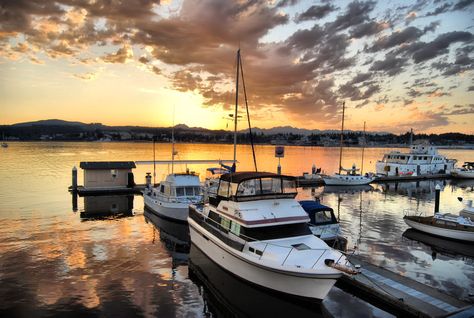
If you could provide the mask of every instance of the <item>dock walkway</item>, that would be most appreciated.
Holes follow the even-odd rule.
[[[361,273],[354,276],[345,275],[338,281],[337,286],[381,308],[398,316],[425,317],[444,317],[464,310],[471,307],[469,304],[411,279],[363,261],[359,258],[351,255],[350,259],[352,263],[361,265]]]

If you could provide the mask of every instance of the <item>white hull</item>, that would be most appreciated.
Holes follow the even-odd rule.
[[[146,207],[158,214],[164,217],[175,220],[185,222],[187,221],[189,210],[189,203],[182,203],[164,202],[151,197],[144,193],[144,203]]]
[[[459,178],[463,178],[474,179],[474,171],[461,171],[456,169],[450,172],[453,177]]]
[[[294,267],[295,271],[291,272],[265,266],[258,262],[251,260],[249,256],[243,253],[229,247],[213,235],[200,226],[193,219],[188,219],[190,226],[190,234],[192,243],[202,251],[212,260],[220,266],[237,276],[252,283],[277,291],[297,296],[320,300],[323,300],[342,273],[335,271],[331,274],[314,274],[300,271],[298,274],[298,268]]]
[[[376,164],[376,174],[380,175],[389,176],[401,176],[408,175],[417,176],[440,173],[440,171],[444,171],[446,173],[450,173],[454,167],[454,162],[449,161],[447,162],[442,162],[434,164],[413,164],[391,163],[386,163],[379,160]]]
[[[452,239],[467,241],[474,242],[474,232],[470,232],[457,230],[447,229],[433,226],[421,223],[406,219],[404,219],[406,224],[411,227],[417,230],[434,235]]]
[[[342,186],[361,185],[366,185],[372,182],[376,178],[363,176],[341,175],[335,175],[333,176],[329,176],[323,177],[324,183],[327,185],[338,185]]]

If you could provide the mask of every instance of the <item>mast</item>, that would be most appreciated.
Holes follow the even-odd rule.
[[[339,165],[339,174],[341,173],[342,167],[342,160],[343,142],[344,124],[345,103],[345,101],[344,100],[343,104],[342,119],[341,133],[340,138],[340,148]]]
[[[175,111],[175,107],[173,107],[173,118],[172,135],[172,155],[171,170],[171,174],[175,173],[174,172],[174,164],[175,150],[174,145],[175,147],[174,132],[174,121]]]
[[[239,53],[240,66],[242,81],[244,94],[246,109],[247,116],[249,129],[250,139],[254,164],[255,169],[256,173],[258,171],[256,158],[254,146],[253,137],[250,119],[248,103],[244,78],[243,65],[240,54]]]
[[[156,136],[153,136],[153,186],[157,185],[156,184],[156,154],[155,150]]]
[[[234,156],[233,158],[234,162],[234,166],[236,162],[236,155],[237,135],[237,126],[238,106],[238,92],[239,86],[240,56],[240,47],[237,52],[237,57],[236,78],[236,91],[234,119]]]
[[[366,123],[364,120],[363,134],[363,138],[362,153],[362,157],[361,170],[360,174],[363,175],[364,159],[364,153],[366,141]]]

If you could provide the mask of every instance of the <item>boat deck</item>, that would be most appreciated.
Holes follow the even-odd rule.
[[[353,276],[345,275],[337,282],[336,286],[355,295],[360,298],[365,300],[380,308],[396,315],[416,317],[424,317],[445,316],[466,310],[472,310],[473,305],[445,294],[433,288],[408,278],[374,265],[368,263],[353,255],[350,259],[352,263],[361,265],[361,274]]]

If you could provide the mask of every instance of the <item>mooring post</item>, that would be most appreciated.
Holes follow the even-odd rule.
[[[316,174],[316,167],[314,163],[312,166],[312,170],[311,170],[313,175]]]
[[[75,192],[77,191],[77,168],[74,166],[72,169],[72,191]]]
[[[441,188],[438,184],[435,187],[435,204],[434,213],[438,213],[439,211],[440,196],[440,192]]]

